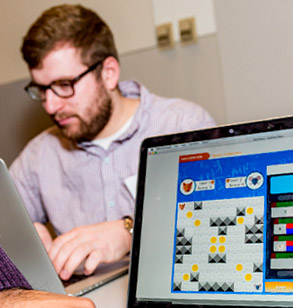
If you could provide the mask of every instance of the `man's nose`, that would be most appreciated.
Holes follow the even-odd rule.
[[[64,103],[64,99],[56,95],[51,89],[47,89],[45,93],[45,101],[43,102],[43,106],[46,112],[51,115],[56,113],[58,111],[63,108]]]

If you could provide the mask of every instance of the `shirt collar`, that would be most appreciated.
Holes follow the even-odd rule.
[[[124,97],[135,98],[140,98],[140,103],[138,108],[134,116],[132,123],[126,132],[125,132],[115,140],[121,142],[131,138],[137,131],[142,120],[148,113],[147,113],[149,101],[147,99],[148,94],[149,96],[149,92],[143,85],[138,82],[133,80],[131,81],[125,81],[119,82],[119,88],[121,92]],[[92,147],[98,147],[90,141],[78,143],[78,147],[85,149]]]

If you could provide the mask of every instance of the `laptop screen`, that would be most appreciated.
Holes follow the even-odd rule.
[[[167,307],[180,305],[191,306],[233,306],[266,307],[293,306],[293,117],[220,127],[175,135],[161,136],[147,139],[142,143],[138,187],[130,279],[128,307]]]

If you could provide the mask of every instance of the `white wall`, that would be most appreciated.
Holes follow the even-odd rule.
[[[153,13],[154,19],[154,24],[157,25],[171,22],[173,30],[174,39],[177,43],[179,40],[179,33],[178,22],[179,20],[191,17],[195,17],[197,35],[202,36],[214,33],[216,32],[216,23],[214,13],[214,7],[213,0],[180,0],[182,1],[174,0],[152,0]]]
[[[293,0],[214,0],[220,52],[220,57],[227,115],[227,122],[234,122],[252,120],[270,117],[280,116],[293,113],[293,38],[292,34],[293,26]]]

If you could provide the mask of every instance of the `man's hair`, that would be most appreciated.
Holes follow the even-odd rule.
[[[82,63],[89,66],[110,56],[115,57],[118,61],[118,54],[115,45],[113,36],[110,29],[104,21],[93,11],[78,5],[59,5],[51,8],[43,12],[41,16],[34,22],[23,39],[23,43],[21,49],[22,54],[30,69],[41,67],[44,57],[55,48],[64,45],[69,45],[79,50]]]

